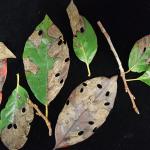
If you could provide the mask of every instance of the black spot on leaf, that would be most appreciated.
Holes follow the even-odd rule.
[[[66,57],[65,62],[67,62],[71,59],[69,58],[67,58]]]
[[[143,54],[146,50],[146,47],[144,47],[143,52]]]
[[[110,92],[108,90],[105,95],[105,96],[109,96],[110,94]]]
[[[80,90],[80,92],[81,94],[84,90],[82,87]]]
[[[101,84],[97,84],[97,86],[100,90],[102,87],[102,85]]]
[[[69,105],[69,100],[67,100],[66,103],[66,105]]]
[[[63,78],[60,82],[61,85],[64,81]]]
[[[9,124],[7,127],[7,129],[11,129],[12,128],[12,124]]]
[[[91,125],[93,125],[95,123],[92,121],[87,122]]]
[[[94,134],[97,130],[97,127],[96,126],[93,130]]]
[[[63,42],[61,39],[58,43],[59,46],[64,43]]]
[[[84,32],[84,28],[82,26],[80,29],[81,34],[82,33]]]
[[[60,76],[60,73],[56,73],[58,74],[55,74],[55,78],[56,77]]]
[[[13,124],[14,129],[17,129],[17,125],[15,124]]]
[[[26,108],[22,108],[22,112],[25,113],[26,112]]]
[[[103,104],[106,106],[109,106],[110,104],[111,103],[107,102]]]
[[[80,136],[84,134],[84,131],[79,131],[81,132],[78,132],[79,137]]]
[[[87,86],[87,83],[83,83],[82,82],[83,86]]]

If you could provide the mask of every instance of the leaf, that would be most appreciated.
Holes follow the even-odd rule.
[[[25,89],[20,86],[18,86],[12,93],[8,100],[8,101],[4,109],[2,110],[0,116],[1,114],[0,118],[1,116],[0,120],[1,118],[0,131],[1,131],[8,125],[11,123],[13,123],[14,119],[15,113],[16,110],[21,108],[24,107],[24,106],[27,102],[28,96],[29,98],[27,91],[26,93]]]
[[[7,58],[16,58],[14,54],[1,42],[0,43],[0,105],[2,101],[2,89],[5,82],[5,81],[7,74]]]
[[[145,83],[150,86],[150,66],[147,71],[141,76],[138,78],[136,79],[139,80]]]
[[[92,27],[86,18],[81,16],[80,15],[76,6],[73,1],[74,0],[71,0],[71,1],[67,9],[68,16],[70,20],[70,24],[73,32],[74,37],[73,40],[73,45],[76,56],[82,61],[86,64],[88,72],[88,76],[92,75],[91,74],[89,66],[93,59],[97,51],[98,46],[97,43],[97,38],[95,33]],[[92,41],[91,39],[92,37]]]
[[[89,65],[92,61],[97,51],[97,46],[98,48],[97,42],[97,38],[95,33],[92,27],[88,21],[83,16],[84,23],[84,27],[83,31],[77,32],[76,38],[75,36],[73,40],[73,45],[76,56],[82,61],[86,64],[88,71],[88,75],[89,77],[91,73],[90,72]]]
[[[32,121],[34,117],[34,113],[32,108],[27,104],[26,103],[22,109],[17,109],[15,112],[14,119],[13,123],[9,124],[6,128],[3,129],[1,135],[1,139],[4,144],[8,149],[13,150],[17,150],[23,147],[24,145],[27,141],[28,137],[27,137],[29,133],[30,129],[30,124]]]
[[[82,28],[84,28],[84,23],[83,19],[80,15],[76,6],[73,1],[74,0],[71,0],[70,4],[68,5],[67,10],[68,16],[70,20],[70,24],[73,32],[73,36],[74,35],[78,34],[76,33],[81,31],[79,30]]]
[[[128,65],[130,70],[133,72],[137,72],[139,73],[147,70],[150,66],[150,35],[149,35],[147,36],[146,36],[142,38],[136,42],[132,49],[129,57],[129,61]]]
[[[5,58],[4,60],[0,60],[0,105],[2,101],[2,89],[6,79],[7,73],[7,61]]]
[[[8,58],[16,58],[14,54],[6,47],[4,43],[0,42],[0,60],[2,60]]]
[[[109,113],[113,107],[116,95],[117,89],[117,76],[115,76],[109,79],[105,77],[100,77],[94,78],[85,82],[81,84],[74,90],[73,91],[66,102],[66,104],[59,116],[57,121],[56,130],[55,128],[56,145],[54,149],[65,147],[75,144],[84,140],[90,137],[95,131],[98,128],[104,123]]]
[[[17,87],[12,93],[8,100],[4,109],[2,109],[0,119],[0,133],[1,139],[4,144],[8,149],[13,150],[11,149],[15,150],[19,149],[24,145],[27,140],[27,136],[29,132],[30,128],[30,123],[32,122],[33,118],[33,109],[28,106],[27,102],[28,98],[28,94],[25,89],[18,85]]]
[[[44,105],[46,105],[50,103],[56,96],[57,95],[64,84],[65,79],[66,80],[69,68],[69,53],[67,43],[63,41],[62,35],[58,28],[53,24],[52,23],[48,16],[45,16],[44,20],[38,25],[33,33],[29,38],[25,45],[23,57],[25,69],[25,71],[28,83],[36,98]]]

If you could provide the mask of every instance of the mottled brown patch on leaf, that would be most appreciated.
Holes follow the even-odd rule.
[[[14,118],[14,122],[12,122],[8,128],[3,129],[1,135],[1,139],[5,146],[10,150],[17,150],[23,147],[27,140],[27,135],[29,134],[30,128],[30,124],[32,121],[34,117],[34,113],[32,108],[27,104],[26,104],[25,108],[24,106],[25,111],[22,111],[23,108],[16,111]]]
[[[137,41],[137,44],[141,53],[143,53],[147,47],[150,47],[150,36],[148,36],[150,35],[146,36],[141,39]]]
[[[84,28],[84,22],[78,11],[78,10],[73,1],[74,0],[71,0],[71,1],[67,9],[67,12],[70,20],[70,24],[73,31],[73,34],[76,35],[76,33],[80,31],[81,28]]]
[[[70,62],[71,61],[65,62],[65,59],[69,57],[69,52],[67,44],[64,44],[64,43],[61,45],[60,46],[57,44],[59,40],[56,40],[51,46],[49,49],[48,54],[51,58],[52,57],[56,58],[56,60],[54,64],[53,69],[49,71],[48,76],[48,97],[49,103],[50,103],[60,90],[64,84],[65,79],[66,80],[68,73]],[[59,72],[59,76],[55,74],[58,74]],[[63,80],[63,83],[60,82]]]
[[[34,44],[34,46],[38,48],[41,42],[42,38],[42,34],[39,34],[39,31],[34,31],[30,37],[29,36],[29,40]]]
[[[49,36],[57,39],[63,36],[62,35],[62,34],[58,28],[54,23],[53,26],[52,24],[48,30],[48,34]]]
[[[34,74],[36,74],[38,71],[38,66],[31,61],[30,60],[29,58],[25,58],[24,61],[25,70],[28,72],[30,72]]]

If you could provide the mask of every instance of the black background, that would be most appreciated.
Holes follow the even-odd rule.
[[[8,76],[3,89],[4,91],[4,99],[1,108],[3,108],[9,96],[16,85],[16,73],[20,72],[21,76],[21,85],[25,87],[29,91],[31,99],[38,104],[26,82],[23,68],[23,64],[21,59],[25,42],[34,29],[40,23],[46,12],[52,20],[60,29],[69,43],[71,60],[71,64],[69,72],[69,75],[64,87],[56,98],[51,104],[49,108],[49,118],[52,122],[53,132],[54,130],[58,115],[62,108],[67,98],[73,89],[83,81],[88,79],[85,64],[79,61],[73,52],[72,47],[72,34],[67,15],[65,10],[69,2],[69,0],[25,0],[0,0],[0,41],[3,41],[12,51],[17,56],[18,60],[9,60],[8,67]],[[100,18],[110,35],[124,66],[125,70],[128,70],[127,65],[129,53],[135,41],[147,34],[150,34],[150,1],[142,0],[127,0],[123,1],[115,0],[76,0],[75,2],[81,14],[87,18],[93,26],[98,37],[99,45],[98,51],[91,65],[92,74],[91,78],[97,76],[107,76],[109,77],[115,74],[119,74],[118,66],[110,49],[104,37],[100,32],[96,23]],[[150,88],[141,82],[134,82],[129,84],[136,97],[136,102],[142,115],[138,115],[133,111],[129,97],[124,91],[123,85],[121,80],[119,77],[118,84],[118,92],[115,105],[105,123],[97,131],[92,137],[81,143],[65,149],[72,150],[142,150],[150,150]],[[22,150],[51,150],[55,144],[54,137],[49,138],[47,128],[45,124],[41,118],[35,117],[29,136],[28,141]],[[139,75],[131,73],[128,77],[129,78],[137,77]],[[0,145],[0,150],[4,150],[6,149],[1,142]],[[44,108],[39,104],[41,109]]]

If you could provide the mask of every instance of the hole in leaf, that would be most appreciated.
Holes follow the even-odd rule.
[[[92,121],[87,122],[91,125],[93,125],[95,123]]]
[[[81,34],[82,33],[84,32],[84,28],[82,26],[80,29]]]
[[[105,95],[105,96],[109,96],[110,94],[110,92],[108,90]]]
[[[58,74],[55,74],[55,78],[56,77],[60,76],[60,73],[56,73]]]
[[[17,129],[17,125],[15,124],[13,125],[14,129]]]
[[[100,90],[102,87],[102,85],[101,84],[97,84],[97,86]]]
[[[77,37],[77,35],[74,35],[74,37]]]
[[[84,90],[82,87],[80,90],[80,92],[81,94]]]
[[[67,100],[66,103],[66,105],[69,105],[69,100]]]
[[[79,132],[78,133],[79,136],[83,135],[84,131],[81,131]]]
[[[94,134],[97,130],[97,127],[96,126],[93,130]]]
[[[69,58],[67,58],[66,57],[65,62],[67,62],[71,59]]]
[[[44,33],[43,32],[41,29],[38,33],[39,37],[40,36]]]
[[[60,82],[61,85],[64,81],[63,78]]]
[[[22,108],[22,112],[25,113],[26,109],[27,108]]]
[[[107,102],[103,104],[106,106],[109,106],[110,104],[111,103]]]
[[[82,82],[83,86],[87,86],[87,83],[83,83]]]
[[[12,124],[9,124],[7,127],[7,129],[11,129],[12,128]]]
[[[58,43],[59,47],[63,42],[61,39]]]

